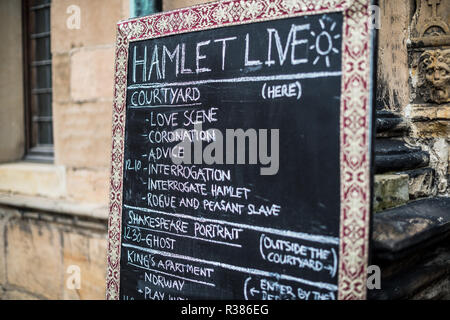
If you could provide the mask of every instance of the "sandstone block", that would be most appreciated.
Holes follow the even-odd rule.
[[[112,117],[112,102],[93,102],[91,103],[54,105],[55,141],[55,149],[56,163],[70,167],[77,167],[90,168],[101,167],[105,168],[110,166],[111,133]]]
[[[61,54],[54,54],[52,57],[52,102],[68,102],[70,99],[70,57],[68,53],[63,53]]]
[[[58,0],[52,1],[51,14],[51,23],[52,37],[51,41],[53,53],[67,52],[71,49],[86,46],[95,46],[115,43],[116,29],[116,25],[118,21],[127,17],[128,12],[125,12],[124,0]],[[80,22],[79,28],[73,27],[69,27],[72,17],[79,8]],[[69,7],[76,9],[68,12]]]
[[[450,138],[450,121],[444,120],[440,120],[438,121],[432,121],[414,122],[412,123],[413,135],[415,137],[424,139],[435,138]]]
[[[61,297],[62,265],[62,261],[60,235],[59,231],[52,224],[46,224],[31,220],[11,220],[7,225],[6,229],[7,249],[6,247],[7,279],[8,283],[49,299],[58,299]]]
[[[90,170],[80,169],[68,169],[67,174],[67,183],[68,195],[72,200],[103,205],[107,205],[109,198],[109,170],[107,169]]]
[[[71,57],[70,87],[71,93],[71,98],[75,101],[82,101],[98,99],[108,99],[112,101],[113,97],[114,71],[114,46],[104,48],[82,49],[73,53]]]
[[[404,174],[397,175],[391,174],[383,174],[381,175],[375,175],[374,188],[374,199],[373,208],[374,212],[383,210],[401,205],[405,203],[409,200],[408,183],[408,175]]]
[[[66,270],[65,277],[65,284],[63,294],[63,299],[104,299],[106,286],[106,246],[107,248],[106,234],[100,237],[99,235],[89,236],[79,234],[71,232],[65,232],[63,235],[64,249],[63,247],[64,270]],[[79,289],[74,288],[73,276],[79,271]],[[68,268],[71,266],[76,266],[71,269]]]
[[[416,105],[411,108],[411,119],[414,121],[443,120],[450,120],[450,105]]]

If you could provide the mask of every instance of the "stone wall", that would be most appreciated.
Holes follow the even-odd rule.
[[[22,33],[20,16],[21,12],[21,8],[20,1],[9,1],[0,1],[0,29],[9,31],[2,34],[2,47],[0,51],[0,152],[0,163],[14,160],[22,157],[24,152],[25,135],[24,132],[24,109],[16,106],[23,106],[23,82],[21,42]]]
[[[66,172],[66,198],[76,201],[108,203],[108,182],[110,159],[112,103],[113,95],[114,67],[115,24],[120,20],[127,18],[129,0],[57,0],[52,2],[51,14],[52,28],[53,86],[54,137],[55,143],[55,165],[64,165]],[[66,11],[71,4],[80,7],[81,23],[79,29],[68,29],[66,23],[69,16]]]
[[[394,126],[390,134],[391,142],[400,141],[407,147],[413,149],[419,148],[426,153],[429,159],[420,163],[417,167],[429,167],[424,173],[409,172],[409,188],[413,197],[449,196],[450,176],[449,154],[450,132],[450,2],[435,0],[417,0],[399,1],[379,0],[381,29],[378,34],[377,99],[377,109],[391,112],[401,120],[401,130]],[[394,158],[400,153],[392,147],[390,153]],[[420,189],[427,183],[427,192],[413,192]],[[400,170],[392,170],[387,174],[398,174]],[[407,170],[416,168],[412,166]],[[408,158],[404,156],[406,163]]]
[[[406,49],[408,38],[408,27],[412,1],[403,1],[379,0],[380,12],[380,24],[382,32],[378,32],[378,52],[377,75],[377,99],[380,107],[386,108],[392,110],[400,110],[409,103],[409,90],[407,85],[408,81],[408,55]]]
[[[0,25],[8,31],[3,39],[0,54],[0,177],[0,299],[104,299],[105,293],[107,208],[109,197],[109,177],[112,109],[114,74],[114,52],[117,21],[128,18],[130,0],[52,0],[51,11],[51,31],[54,149],[54,163],[34,163],[22,161],[24,150],[24,110],[22,78],[22,34],[21,1],[6,0],[0,2]],[[71,289],[66,284],[71,264],[80,270],[81,289]],[[72,5],[80,10],[80,28],[70,28],[67,23],[73,13],[67,10]]]
[[[449,155],[450,133],[450,2],[434,0],[417,0],[414,9],[409,28],[410,34],[408,49],[408,56],[410,103],[405,109],[404,115],[411,124],[410,138],[430,153],[430,162],[436,173],[436,187],[439,195],[449,196],[450,186],[449,180],[450,174]]]
[[[114,78],[114,53],[117,22],[129,16],[130,0],[52,0],[51,11],[51,32],[54,150],[54,162],[50,164],[24,162],[24,113],[22,67],[22,33],[21,2],[14,0],[0,1],[0,26],[7,31],[0,54],[0,184],[0,299],[104,299],[106,273],[106,230],[108,213],[112,107]],[[70,289],[66,282],[71,272],[70,266],[78,267],[81,274],[81,289]],[[203,1],[171,1],[164,1],[164,9],[168,10],[199,3]],[[68,27],[68,23],[75,11],[69,11],[75,6],[81,16],[79,28]]]
[[[0,299],[104,299],[105,294],[106,250],[106,221],[76,217],[72,215],[49,212],[40,212],[23,209],[17,209],[0,206]],[[72,277],[77,276],[73,271],[79,270],[80,282],[74,282]]]

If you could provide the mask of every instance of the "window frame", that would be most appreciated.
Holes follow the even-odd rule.
[[[33,104],[32,100],[34,95],[41,93],[46,93],[51,95],[50,109],[53,104],[52,98],[53,84],[51,78],[51,84],[50,88],[39,89],[37,88],[32,89],[32,68],[42,65],[50,65],[50,79],[52,76],[52,69],[51,71],[52,62],[51,51],[50,54],[50,59],[38,61],[33,61],[32,41],[41,36],[48,36],[51,44],[51,26],[49,31],[40,33],[36,38],[36,33],[30,20],[31,10],[38,10],[44,8],[51,8],[51,0],[49,3],[32,6],[29,0],[22,0],[22,28],[23,64],[24,109],[25,135],[25,147],[24,160],[28,161],[53,163],[54,159],[53,121],[53,111],[51,116],[45,117],[39,116],[33,113]],[[51,123],[52,144],[41,144],[33,145],[33,138],[37,138],[32,135],[39,133],[33,133],[33,122],[42,121],[42,118],[51,118],[46,120]],[[51,24],[49,16],[49,25]]]

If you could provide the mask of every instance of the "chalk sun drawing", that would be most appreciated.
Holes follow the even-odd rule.
[[[322,31],[317,35],[314,31],[309,32],[315,39],[315,43],[308,48],[311,50],[315,50],[317,54],[313,62],[313,65],[316,65],[320,60],[323,56],[326,66],[328,69],[330,66],[330,56],[332,53],[336,54],[340,53],[338,49],[334,47],[333,39],[337,40],[341,37],[339,33],[333,34],[336,26],[336,22],[332,22],[330,26],[326,27],[324,19],[323,18],[319,20],[320,26]],[[323,44],[326,42],[326,45]]]

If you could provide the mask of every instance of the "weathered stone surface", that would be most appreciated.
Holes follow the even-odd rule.
[[[376,138],[396,137],[400,137],[407,133],[409,129],[409,125],[402,116],[399,115],[386,110],[377,110],[376,115]]]
[[[64,104],[62,105],[54,104],[55,132],[57,147],[55,151],[56,163],[70,167],[79,167],[93,169],[100,167],[105,168],[109,167],[110,163],[111,134],[112,116],[112,102],[105,101],[103,102],[94,102],[79,104]],[[68,189],[72,188],[68,185]]]
[[[409,79],[408,66],[408,55],[406,47],[409,36],[408,28],[410,20],[408,19],[411,9],[411,1],[382,1],[380,4],[380,22],[382,30],[378,34],[378,52],[377,75],[377,100],[380,102],[380,106],[401,111],[409,102],[410,91],[407,84]]]
[[[446,197],[437,197],[409,202],[407,205],[383,211],[374,215],[373,238],[373,246],[376,253],[385,252],[393,254],[400,251],[410,248],[420,243],[425,243],[429,240],[435,237],[443,238],[450,232],[450,202],[450,198]]]
[[[93,221],[77,219],[74,221],[77,228],[78,229],[84,230],[90,232],[103,232],[107,233],[108,227],[107,221],[101,220],[102,221],[97,220]]]
[[[402,174],[384,174],[382,175],[375,175],[374,188],[374,197],[373,210],[376,212],[389,208],[401,205],[405,203],[409,200],[408,185],[408,175]]]
[[[409,60],[409,78],[410,96],[409,103],[405,109],[404,115],[410,122],[411,126],[410,139],[420,143],[430,156],[430,161],[429,165],[435,172],[434,184],[439,195],[449,195],[448,170],[448,141],[450,137],[450,75],[448,71],[450,66],[450,16],[448,12],[450,8],[450,2],[438,0],[418,0],[409,3],[413,4],[411,13],[413,13],[409,28],[410,37],[407,49]],[[444,149],[440,146],[443,139],[447,139]]]
[[[15,290],[7,290],[1,297],[2,300],[39,300],[39,297],[37,297],[27,292]]]
[[[381,139],[376,139],[375,146],[375,173],[382,173],[413,169],[420,167],[428,166],[429,161],[429,154],[421,149],[421,147],[408,145],[406,142],[400,139],[379,138]]]
[[[6,208],[1,208],[0,206],[0,287],[4,286],[6,283],[6,257],[4,253],[6,252],[5,243],[5,236],[6,224],[7,220],[13,213],[13,212],[17,214],[17,211],[12,209]]]
[[[106,99],[112,101],[113,97],[114,71],[114,46],[89,49],[81,49],[73,53],[71,57],[70,87],[71,97],[74,101],[82,101],[100,99]]]
[[[435,170],[431,168],[420,168],[412,170],[401,172],[401,174],[407,174],[409,177],[409,196],[410,200],[416,199],[418,198],[431,196],[435,194],[436,188],[434,182],[435,174]]]
[[[84,235],[71,232],[64,232],[63,237],[64,248],[63,253],[65,276],[65,284],[63,294],[63,299],[105,299],[106,259],[106,248],[107,244],[105,235],[101,236],[96,234]],[[67,272],[68,268],[72,265],[77,266],[80,271],[80,288],[78,289],[66,285],[72,279],[68,279],[74,275]]]
[[[416,97],[416,101],[421,101],[441,104],[450,102],[450,73],[441,71],[450,69],[450,49],[443,50],[439,49],[427,49],[414,56],[418,59],[416,63],[413,67],[418,69],[415,74],[417,75],[417,80],[413,79],[413,84],[416,84],[416,88],[417,93]]]
[[[445,274],[442,278],[437,281],[435,281],[430,285],[423,289],[418,292],[411,297],[411,300],[449,300],[450,296],[450,276],[445,276]]]
[[[436,111],[436,118],[439,119],[446,119],[450,120],[450,105],[447,105],[443,106],[439,106]]]
[[[382,271],[381,290],[369,290],[368,295],[370,299],[384,300],[403,299],[442,299],[449,294],[450,272],[450,258],[447,245],[447,248],[444,242],[441,247],[436,248],[431,248],[425,252],[420,252],[411,253],[411,258],[417,258],[418,260],[414,262],[409,258],[397,265],[398,261],[391,261],[380,266]],[[394,273],[389,275],[385,275],[385,271],[390,269],[397,269]]]
[[[107,169],[88,170],[82,169],[71,169],[69,168],[67,172],[68,196],[73,200],[93,203],[97,203],[101,205],[107,205],[109,200],[109,170]]]
[[[417,0],[415,11],[411,24],[411,35],[413,38],[417,38],[423,41],[427,38],[444,37],[450,35],[450,17],[448,13],[450,9],[450,4],[448,1],[438,0]]]
[[[409,116],[411,120],[415,122],[435,120],[450,120],[450,105],[415,105],[411,107]]]
[[[449,187],[449,183],[447,174],[449,165],[449,163],[447,160],[449,156],[449,141],[443,138],[439,138],[434,140],[431,148],[431,162],[437,173],[437,177],[436,181],[438,192],[443,195],[448,195]]]
[[[67,52],[71,49],[80,47],[104,45],[114,43],[116,32],[116,23],[120,20],[126,18],[128,14],[128,10],[125,2],[130,2],[126,0],[59,0],[57,1],[52,1],[51,14],[51,23],[52,37],[51,41],[53,53]],[[67,27],[67,22],[72,13],[67,13],[67,9],[73,5],[77,6],[80,10],[80,15],[81,21],[79,29],[71,29]],[[88,65],[86,65],[86,70],[88,69]]]
[[[434,138],[445,138],[450,137],[450,121],[446,120],[438,120],[436,121],[429,121],[413,122],[411,126],[412,128],[413,136],[419,138],[425,139]]]
[[[449,179],[450,177],[450,150],[448,153],[448,158],[447,156],[448,160],[447,163],[448,163],[447,167],[447,171],[448,181],[450,181]],[[450,144],[450,140],[446,142],[448,143],[449,146]]]
[[[62,279],[62,262],[60,232],[56,229],[54,225],[33,220],[23,220],[15,219],[8,222],[6,229],[6,236],[7,246],[6,248],[7,280],[9,284],[22,288],[29,292],[51,299],[57,299],[61,297]]]

